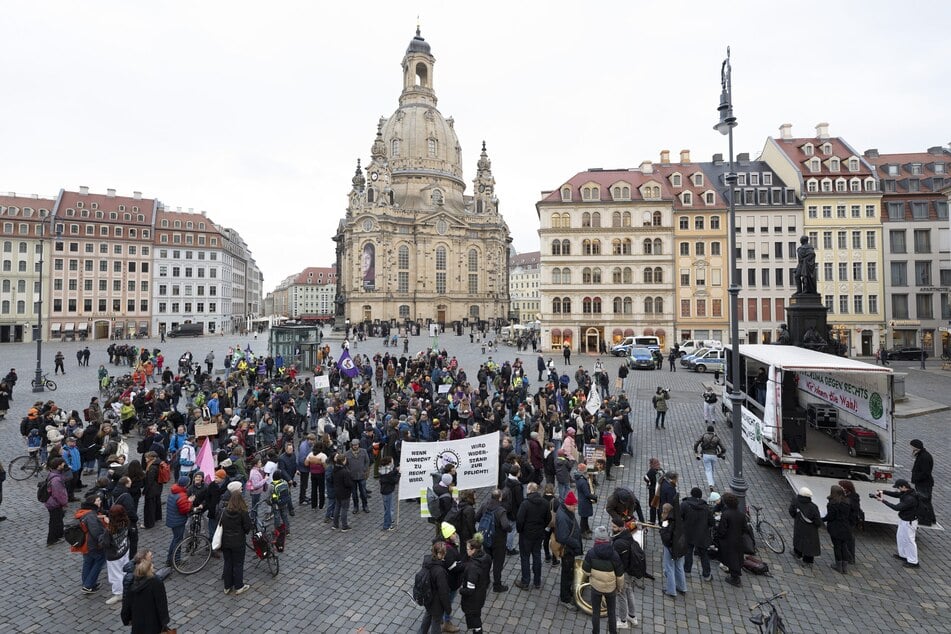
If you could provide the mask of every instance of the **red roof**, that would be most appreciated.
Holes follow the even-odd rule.
[[[664,187],[665,183],[663,178],[656,174],[645,174],[638,168],[631,169],[591,170],[577,173],[566,182],[561,184],[556,190],[549,192],[542,198],[541,202],[562,202],[561,191],[567,185],[572,189],[572,202],[612,202],[610,187],[615,184],[623,182],[631,186],[631,200],[644,201],[638,188],[648,182],[654,181],[659,183],[662,189],[661,194],[661,199],[670,199],[671,193]],[[588,201],[582,199],[581,187],[589,183],[594,183],[600,185],[600,201]]]
[[[538,266],[540,262],[540,251],[535,251],[531,252],[521,253],[515,255],[510,258],[510,267],[521,266]]]
[[[777,145],[795,164],[805,178],[816,177],[840,177],[847,178],[872,176],[873,174],[866,161],[849,147],[840,137],[817,138],[807,138],[774,139]],[[839,158],[841,162],[840,171],[832,172],[827,168],[826,161],[833,157]],[[846,161],[853,157],[859,158],[859,170],[854,172],[847,169]],[[816,157],[820,159],[820,170],[815,172],[806,167],[805,163]],[[812,155],[807,155],[801,148],[808,143],[812,143],[814,149]],[[823,154],[819,149],[826,143],[831,144],[831,154]]]
[[[935,154],[929,152],[881,154],[877,156],[866,156],[865,159],[877,167],[879,179],[895,181],[895,192],[885,192],[885,196],[893,196],[897,194],[940,194],[949,183],[951,166],[951,151],[942,148],[941,153]],[[908,179],[919,179],[919,192],[914,192],[909,191]],[[897,175],[890,175],[885,167],[890,165],[899,165],[899,171]],[[921,174],[912,174],[909,165],[915,163],[921,164]],[[941,173],[935,173],[933,167],[936,162],[944,164],[945,171]],[[943,179],[939,186],[935,188],[931,178]]]
[[[30,208],[36,211],[42,209],[46,209],[49,213],[55,204],[55,199],[41,198],[35,198],[31,196],[4,195],[0,195],[0,207],[15,207],[19,210],[26,208]],[[37,217],[38,214],[32,217]]]
[[[336,267],[307,267],[293,278],[293,284],[327,285],[336,283]]]
[[[154,199],[150,199],[121,196],[111,196],[99,194],[81,194],[80,192],[64,191],[57,213],[57,218],[66,218],[65,211],[69,209],[75,209],[78,214],[79,207],[78,203],[82,201],[84,209],[92,210],[93,203],[97,204],[97,209],[106,213],[115,212],[119,213],[118,220],[109,219],[108,215],[103,219],[113,224],[125,224],[125,223],[149,226],[153,225],[153,211],[155,204]],[[124,220],[123,213],[131,213],[131,220]],[[144,220],[140,221],[136,219],[138,214],[144,215]],[[124,206],[124,211],[119,211],[119,205]],[[133,211],[133,207],[138,208],[137,212]]]
[[[655,174],[664,180],[674,197],[673,209],[678,210],[688,210],[697,211],[705,209],[725,208],[726,204],[715,185],[701,168],[700,164],[692,163],[662,163],[654,165]],[[686,191],[692,192],[692,205],[683,205],[681,194]],[[681,186],[675,188],[671,183],[670,177],[675,174],[681,174]],[[711,206],[704,202],[703,195],[711,191],[714,195],[714,202]],[[693,176],[698,173],[703,176],[702,186],[693,185]]]
[[[219,229],[213,221],[200,213],[172,211],[165,210],[160,208],[156,214],[155,228],[159,231],[199,231],[219,233]],[[176,229],[173,223],[177,220],[181,222],[181,226]],[[169,227],[162,227],[162,220],[167,220]],[[192,228],[186,229],[186,222],[193,222]],[[199,229],[199,223],[204,223],[204,229]]]

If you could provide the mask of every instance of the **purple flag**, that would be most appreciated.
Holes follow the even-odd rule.
[[[341,354],[337,362],[337,366],[340,372],[346,377],[353,378],[359,374],[359,369],[355,364],[353,360],[349,354],[349,350],[344,349]]]

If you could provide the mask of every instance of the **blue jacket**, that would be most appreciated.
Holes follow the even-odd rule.
[[[592,503],[597,498],[591,493],[590,484],[586,476],[579,473],[575,473],[576,495],[578,499],[578,513],[579,517],[585,518],[593,516],[593,507]]]
[[[166,500],[166,526],[170,527],[185,526],[188,516],[188,511],[191,507],[191,503],[186,500],[188,496],[186,490],[176,484],[171,487],[171,491]]]
[[[169,455],[173,455],[174,456],[181,447],[184,446],[187,436],[184,432],[180,434],[176,433],[171,436],[169,443],[168,450]]]
[[[82,464],[79,450],[74,446],[70,448],[68,445],[62,448],[62,456],[66,462],[71,471],[76,472],[80,470]]]

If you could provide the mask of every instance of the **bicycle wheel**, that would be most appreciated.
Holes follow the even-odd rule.
[[[54,391],[57,389],[57,385],[53,380],[47,379],[45,383],[46,389],[51,390],[49,391]]]
[[[197,572],[203,568],[210,558],[212,552],[211,541],[204,535],[188,535],[177,545],[173,555],[173,567],[182,574],[189,575]]]
[[[272,577],[276,577],[279,572],[279,561],[276,549],[272,547],[269,550],[268,554],[265,558],[266,563],[269,571]]]
[[[40,465],[37,457],[28,455],[18,457],[11,461],[8,467],[8,473],[14,480],[21,481],[30,478],[38,473],[40,469]]]
[[[762,538],[764,542],[770,550],[777,554],[782,554],[785,550],[785,543],[783,537],[776,528],[769,522],[765,520],[761,520],[757,525],[757,532]]]

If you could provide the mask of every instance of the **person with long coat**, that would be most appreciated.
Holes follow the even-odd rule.
[[[482,634],[482,612],[490,583],[490,570],[492,563],[491,556],[483,550],[481,538],[472,538],[466,544],[467,559],[464,568],[462,585],[460,589],[461,599],[461,607],[466,619],[466,627],[472,630],[473,634]]]
[[[831,566],[835,570],[843,574],[847,574],[847,565],[850,556],[849,545],[851,534],[851,520],[852,511],[851,506],[845,495],[843,488],[838,485],[832,485],[827,505],[827,515],[823,518],[833,544],[835,561]]]
[[[723,510],[720,516],[716,531],[718,542],[719,561],[728,568],[729,574],[727,582],[735,586],[741,586],[742,563],[744,559],[743,538],[747,523],[747,519],[744,513],[738,509],[738,498],[731,492],[725,492],[722,497]]]
[[[818,508],[812,500],[812,491],[806,487],[802,487],[789,505],[788,513],[794,519],[793,542],[793,551],[797,559],[801,559],[804,564],[812,564],[815,557],[821,553],[819,534],[819,529],[822,525],[822,519]]]
[[[168,628],[170,621],[166,591],[163,580],[156,576],[151,557],[144,557],[135,566],[131,585],[122,597],[121,619],[124,625],[131,625],[132,634],[159,634]]]

